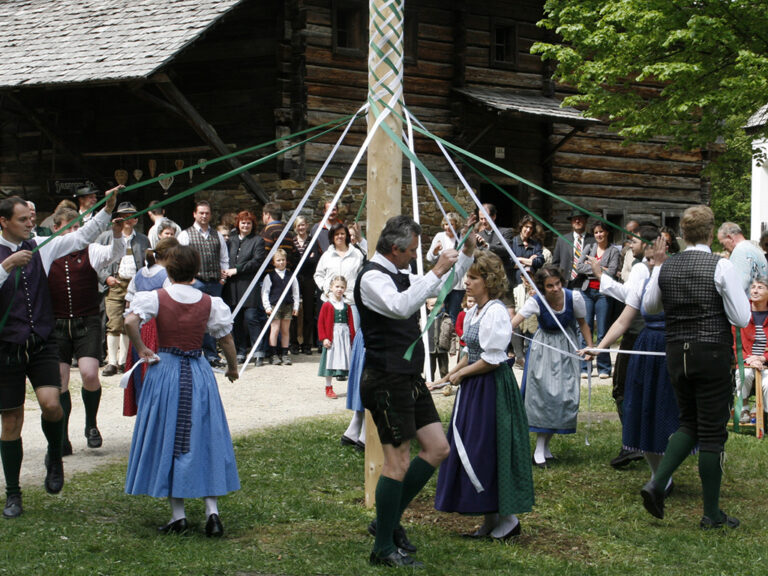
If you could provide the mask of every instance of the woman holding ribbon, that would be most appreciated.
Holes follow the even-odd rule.
[[[581,292],[563,288],[564,280],[562,269],[552,266],[546,266],[538,271],[533,279],[539,292],[529,299],[511,321],[514,330],[527,318],[537,314],[539,327],[532,340],[527,353],[522,388],[526,412],[531,431],[538,435],[532,463],[541,468],[547,467],[547,462],[555,459],[548,447],[553,434],[571,434],[576,432],[580,396],[579,357],[575,354],[576,338],[575,326],[578,326],[586,342],[591,342],[591,332],[585,320],[586,308]]]
[[[207,295],[192,287],[200,265],[200,257],[192,247],[178,246],[170,252],[165,268],[172,286],[155,291],[137,293],[126,316],[126,330],[141,359],[150,363],[140,398],[129,458],[125,490],[129,494],[145,494],[169,499],[172,512],[171,521],[157,529],[162,533],[182,533],[189,530],[184,507],[184,498],[204,498],[207,518],[205,532],[210,538],[223,536],[223,527],[218,514],[217,497],[240,488],[230,433],[213,372],[201,352],[203,336],[206,332],[218,339],[227,361],[226,377],[232,382],[238,378],[235,347],[231,334],[232,319],[230,310],[220,298]],[[157,356],[142,341],[139,332],[139,322],[156,319],[159,346]]]
[[[440,511],[484,515],[483,525],[468,537],[504,540],[521,534],[520,522],[515,514],[531,511],[534,499],[526,416],[520,394],[507,358],[506,351],[512,332],[508,310],[499,299],[508,289],[507,277],[501,260],[491,252],[478,252],[465,280],[467,296],[475,299],[476,304],[466,313],[463,333],[469,353],[439,382],[448,381],[461,387],[457,395],[448,434],[450,454],[441,465],[438,479],[435,507]]]

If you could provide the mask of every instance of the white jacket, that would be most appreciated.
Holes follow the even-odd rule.
[[[332,279],[336,276],[343,276],[348,281],[344,296],[345,303],[354,304],[353,291],[357,277],[363,266],[363,257],[361,252],[350,245],[344,256],[337,251],[334,246],[330,246],[322,255],[318,263],[313,277],[317,286],[322,292],[322,300],[326,302]]]

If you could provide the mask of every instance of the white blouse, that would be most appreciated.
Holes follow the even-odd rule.
[[[479,335],[479,342],[482,350],[480,358],[489,364],[498,365],[507,360],[507,355],[506,351],[512,335],[512,325],[508,310],[505,306],[497,302],[489,303],[477,315],[477,304],[468,310],[464,319],[464,331],[465,335],[470,326],[480,322]]]
[[[222,338],[231,332],[232,326],[232,318],[231,311],[220,297],[211,297],[211,307],[206,327],[207,332],[216,339]],[[158,291],[136,292],[131,308],[125,314],[134,313],[140,317],[143,323],[157,316],[159,306]],[[203,293],[197,289],[185,284],[172,284],[165,290],[174,301],[185,304],[192,304],[200,301]]]
[[[577,318],[585,318],[586,314],[586,307],[581,291],[572,291],[574,316]],[[537,300],[531,296],[525,303],[518,313],[525,318],[540,314],[540,309]],[[559,316],[564,312],[564,308],[560,310],[556,310],[553,308],[554,313]]]

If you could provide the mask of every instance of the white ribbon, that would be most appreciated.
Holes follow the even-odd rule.
[[[454,411],[454,417],[452,421],[453,439],[462,465],[473,486],[478,493],[484,492],[484,488],[478,478],[472,466],[462,440],[455,423],[455,417],[458,413],[460,403],[461,387],[459,387],[456,397]]]
[[[128,387],[133,371],[137,368],[143,363],[154,364],[160,361],[160,357],[155,354],[152,358],[148,359],[144,358],[140,358],[128,371],[124,373],[120,380],[119,387],[125,389]]]

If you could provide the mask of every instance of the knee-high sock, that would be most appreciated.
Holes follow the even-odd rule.
[[[411,462],[403,480],[402,492],[399,509],[398,522],[404,511],[413,499],[423,488],[435,472],[435,468],[425,460],[417,456]]]
[[[186,517],[185,511],[184,498],[179,498],[169,497],[169,501],[171,508],[172,513],[171,522],[174,522],[181,519]]]
[[[700,451],[698,464],[700,477],[702,484],[702,492],[704,515],[715,522],[721,519],[719,504],[720,491],[722,474],[721,461],[721,453],[704,451]]]
[[[54,422],[49,421],[41,417],[41,424],[42,430],[48,442],[48,452],[51,458],[62,457],[63,428],[63,417]]]
[[[670,478],[674,472],[679,466],[690,454],[695,445],[696,439],[681,430],[677,430],[670,438],[663,458],[654,476],[654,484],[663,489],[667,484]]]
[[[376,488],[376,511],[377,527],[374,548],[374,552],[380,556],[384,556],[394,551],[393,532],[397,525],[400,514],[400,506],[404,483],[381,475]]]
[[[71,400],[71,396],[69,390],[65,391],[67,392],[62,392],[60,396],[60,401],[64,414],[63,429],[62,436],[63,434],[63,439],[68,440],[69,437],[68,432],[68,428],[71,411],[72,407]]]
[[[86,429],[92,428],[97,426],[97,417],[102,391],[100,386],[96,391],[90,391],[84,388],[81,390],[85,411],[85,425]]]
[[[118,356],[120,345],[120,334],[107,333],[107,348],[108,364],[116,366],[118,365]]]
[[[127,334],[119,334],[119,344],[118,365],[123,366],[126,362],[128,351],[129,344],[130,342]]]
[[[23,452],[22,440],[20,439],[7,441],[0,440],[0,455],[4,472],[6,487],[6,493],[11,494],[20,493],[20,485],[19,481]]]
[[[213,514],[218,514],[217,497],[214,496],[210,497],[204,497],[205,508],[206,518]]]

